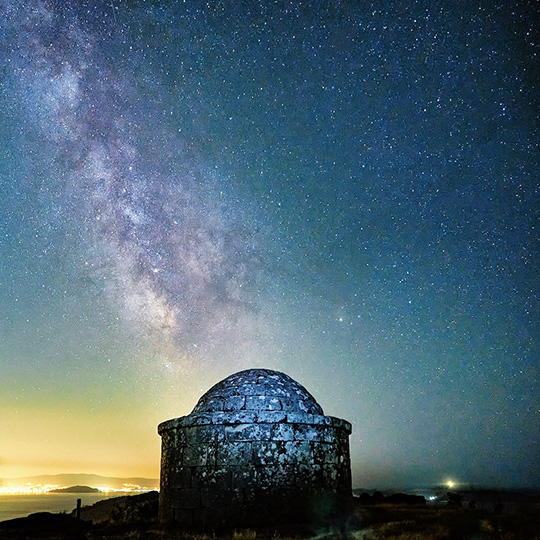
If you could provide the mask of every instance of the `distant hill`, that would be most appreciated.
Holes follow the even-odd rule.
[[[64,486],[88,486],[96,488],[107,487],[114,489],[122,489],[124,484],[134,484],[143,487],[155,489],[159,488],[159,479],[136,477],[121,478],[115,477],[106,477],[94,474],[82,474],[71,474],[43,475],[30,477],[16,478],[8,478],[0,479],[0,485],[5,484],[13,484],[22,485],[27,483],[38,484],[46,484]]]
[[[78,486],[72,486],[70,487],[51,490],[50,493],[100,493],[99,489],[87,486],[76,485]]]

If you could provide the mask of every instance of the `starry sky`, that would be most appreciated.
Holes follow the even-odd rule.
[[[351,450],[354,486],[382,488],[437,484],[450,479],[472,485],[540,487],[540,432],[538,270],[539,9],[530,0],[330,1],[0,0],[0,478],[70,472],[158,478],[160,445],[157,423],[189,413],[202,393],[219,380],[242,368],[263,367],[284,371],[305,386],[328,414],[352,421]]]

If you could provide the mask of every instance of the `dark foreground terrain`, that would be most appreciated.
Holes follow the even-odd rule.
[[[466,503],[466,499],[439,506],[428,506],[413,499],[383,497],[377,500],[356,497],[354,511],[347,517],[316,526],[299,524],[277,529],[257,529],[198,533],[173,529],[161,530],[157,524],[158,493],[152,492],[144,494],[105,500],[81,509],[81,520],[74,515],[43,513],[33,514],[27,517],[0,522],[0,540],[34,539],[67,540],[125,539],[171,540],[203,540],[220,538],[234,540],[279,540],[313,538],[320,540],[341,539],[347,538],[362,540],[444,540],[453,539],[466,540],[517,540],[540,539],[540,515],[537,496],[512,500],[511,508],[505,509],[503,504],[491,506],[486,504],[481,508]]]

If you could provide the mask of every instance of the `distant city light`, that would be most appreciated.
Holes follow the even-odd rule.
[[[0,485],[0,496],[9,495],[44,495],[49,494],[53,490],[65,489],[69,486],[54,485],[50,484],[33,484],[29,483],[22,485],[16,485],[12,484],[4,485]],[[113,493],[141,493],[156,490],[158,489],[154,487],[145,487],[134,484],[123,484],[122,488],[118,489],[104,486],[96,487],[100,492],[106,495]]]
[[[455,482],[450,480],[448,481],[447,481],[446,485],[451,489],[455,486]]]
[[[65,486],[56,485],[48,484],[33,484],[29,483],[24,485],[15,485],[11,484],[2,486],[0,486],[0,496],[5,495],[36,495],[47,494],[52,490],[65,488]]]

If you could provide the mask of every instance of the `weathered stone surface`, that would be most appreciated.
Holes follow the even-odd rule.
[[[224,411],[234,411],[243,409],[245,405],[245,396],[235,395],[234,396],[226,397],[224,403]]]
[[[294,436],[295,440],[320,441],[324,441],[324,431],[318,426],[306,424],[295,424]]]
[[[275,463],[278,452],[278,443],[267,441],[262,442],[256,442],[252,443],[252,462],[256,465],[271,465]]]
[[[295,427],[293,424],[283,423],[277,423],[272,426],[271,439],[277,441],[289,441],[294,439]]]
[[[176,488],[187,488],[191,487],[191,474],[192,468],[185,466],[181,466],[176,468],[175,472],[170,477],[171,487]]]
[[[232,443],[221,445],[217,450],[217,461],[216,465],[219,467],[236,466],[242,466],[250,463],[252,459],[252,445],[249,443],[238,442],[236,443]]]
[[[268,424],[259,424],[256,423],[252,424],[241,424],[229,426],[225,426],[225,432],[226,440],[231,442],[244,441],[260,441],[269,440],[271,435],[271,426]]]
[[[199,400],[192,413],[197,414],[215,410],[216,400],[236,396],[264,396],[278,398],[282,398],[287,405],[287,410],[322,415],[323,411],[308,391],[301,385],[284,373],[263,369],[252,369],[233,374],[215,385]],[[240,399],[236,405],[238,409],[227,408],[227,410],[237,410],[243,407]],[[232,407],[233,401],[225,400],[223,406]]]
[[[223,417],[223,424],[231,424],[254,423],[257,421],[257,413],[250,411],[245,411],[236,411],[228,413],[227,415]]]
[[[287,421],[292,424],[314,424],[314,416],[311,414],[303,412],[287,412]]]
[[[272,424],[276,423],[285,422],[287,418],[287,413],[284,411],[259,411],[257,414],[257,422],[262,423],[268,423]]]
[[[213,416],[210,414],[199,414],[201,415],[196,415],[192,416],[192,421],[188,423],[187,420],[184,420],[184,426],[208,425],[213,423]],[[184,417],[185,419],[190,418],[188,417]]]
[[[282,404],[280,399],[276,397],[270,396],[258,395],[260,396],[246,396],[246,402],[245,406],[247,410],[266,411],[280,411],[282,408]]]
[[[183,464],[189,466],[196,466],[201,465],[203,466],[207,464],[207,447],[203,444],[198,445],[191,445],[186,447],[183,456]]]
[[[191,415],[163,422],[157,427],[162,439],[162,456],[160,506],[160,521],[164,524],[175,521],[186,527],[206,528],[269,525],[294,521],[312,520],[322,507],[332,514],[351,498],[351,482],[349,448],[350,422],[324,415],[321,408],[307,390],[285,374],[269,370],[255,369],[234,374],[211,388],[198,402]]]

